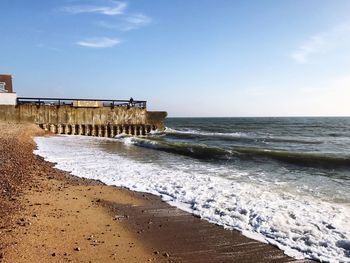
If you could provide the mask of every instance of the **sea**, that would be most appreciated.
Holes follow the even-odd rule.
[[[132,190],[150,193],[159,196],[168,203],[228,229],[238,230],[248,237],[278,246],[288,255],[298,259],[307,258],[327,262],[350,262],[350,118],[320,118],[167,118],[165,132],[154,132],[144,137],[134,137],[122,134],[112,138],[105,138],[63,135],[48,137],[36,137],[37,148],[34,153],[56,164],[57,168],[67,171],[76,176],[100,180],[104,183],[128,188]]]

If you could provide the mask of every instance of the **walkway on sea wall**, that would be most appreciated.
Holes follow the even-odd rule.
[[[134,100],[132,97],[128,100],[120,100],[116,99],[112,100],[102,99],[83,99],[61,98],[45,98],[23,97],[17,97],[17,105],[23,105],[27,104],[40,106],[44,105],[57,106],[61,106],[66,105],[78,107],[84,107],[84,105],[90,107],[128,107],[128,108],[132,107],[143,108],[145,109],[147,105],[147,101],[139,100]]]

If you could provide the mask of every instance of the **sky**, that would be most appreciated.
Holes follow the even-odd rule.
[[[13,74],[14,90],[21,96],[82,98],[123,99],[133,98],[148,101],[148,110],[166,110],[171,117],[297,116],[350,116],[350,1],[346,0],[192,0],[129,0],[125,1],[101,0],[0,0],[0,73]]]

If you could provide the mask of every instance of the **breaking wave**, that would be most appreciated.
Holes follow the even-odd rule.
[[[142,147],[155,149],[158,150],[182,155],[205,160],[231,160],[235,158],[243,159],[262,158],[268,158],[304,166],[319,167],[350,167],[350,156],[339,156],[329,153],[313,153],[297,152],[282,150],[267,149],[248,147],[241,147],[221,148],[204,144],[199,144],[183,142],[171,142],[154,139],[130,137],[120,139],[126,144],[131,144]]]

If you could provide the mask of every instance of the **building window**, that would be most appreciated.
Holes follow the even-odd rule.
[[[6,83],[4,82],[0,82],[0,92],[7,92],[6,88],[5,90]]]

